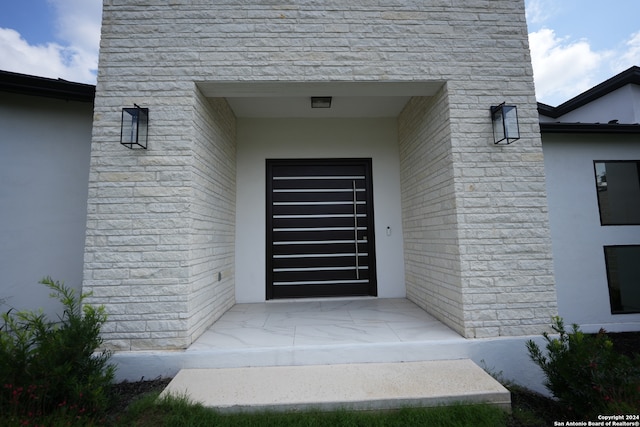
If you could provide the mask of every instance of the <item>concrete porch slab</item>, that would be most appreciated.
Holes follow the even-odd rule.
[[[298,300],[236,305],[227,312],[186,350],[121,351],[114,353],[111,360],[117,365],[116,379],[134,381],[144,378],[175,377],[181,369],[211,369],[234,368],[392,363],[468,359],[508,380],[528,387],[541,393],[545,393],[540,369],[529,358],[526,349],[526,342],[531,339],[543,346],[542,336],[504,337],[488,339],[465,339],[407,299],[346,298],[344,299]]]
[[[458,402],[468,404],[487,403],[510,409],[510,393],[502,385],[469,359],[396,363],[361,363],[353,364],[205,369],[181,369],[162,394],[185,395],[197,402],[223,412],[241,412],[271,410],[276,411],[291,411],[307,409],[332,410],[338,409],[361,410],[395,409],[410,406],[426,407],[450,404]]]

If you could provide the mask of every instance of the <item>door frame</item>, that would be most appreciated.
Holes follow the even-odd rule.
[[[297,158],[295,159],[266,159],[266,214],[265,218],[266,232],[266,281],[265,286],[267,300],[283,298],[321,298],[355,296],[377,296],[377,280],[375,238],[375,229],[372,176],[372,158]],[[367,212],[367,236],[369,281],[364,292],[362,284],[356,285],[343,284],[339,285],[305,285],[297,287],[293,285],[281,285],[277,286],[287,286],[286,296],[279,295],[273,282],[273,228],[272,224],[273,212],[273,167],[282,165],[301,166],[307,165],[346,166],[352,165],[365,167],[365,188]],[[340,293],[335,292],[339,286]]]

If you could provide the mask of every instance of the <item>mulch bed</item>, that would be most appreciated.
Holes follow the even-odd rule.
[[[115,415],[123,413],[132,401],[146,394],[156,392],[160,392],[165,389],[171,380],[171,378],[157,378],[153,380],[145,380],[143,376],[139,381],[133,382],[125,381],[111,385],[111,391],[113,402],[108,413]]]

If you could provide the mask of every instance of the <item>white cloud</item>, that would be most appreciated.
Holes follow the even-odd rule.
[[[640,66],[640,31],[631,35],[629,39],[626,41],[624,49],[619,55],[616,55],[616,59],[614,60],[613,71],[617,73],[625,70],[632,66]]]
[[[557,37],[554,30],[544,28],[538,31],[529,34],[530,46],[538,101],[554,105],[561,103],[577,95],[598,83],[597,79],[600,75],[599,70],[607,60],[612,57],[612,52],[594,52],[587,40],[573,41],[566,38]]]
[[[72,47],[67,47],[54,43],[49,43],[41,45],[29,45],[27,41],[23,39],[19,33],[12,29],[0,28],[0,69],[8,71],[54,78],[62,78],[68,80],[82,82],[95,82],[95,75],[91,73],[90,68],[95,68],[80,52]]]
[[[98,50],[100,38],[102,0],[48,0],[53,7],[57,17],[56,22],[56,27],[58,35],[61,39],[80,50],[89,52]]]
[[[538,101],[553,105],[558,105],[574,97],[611,77],[635,65],[640,65],[640,32],[633,33],[626,42],[609,50],[595,51],[587,40],[574,41],[568,38],[562,38],[557,36],[554,30],[544,28],[538,31],[530,33],[529,38],[536,89],[536,96]]]
[[[51,42],[40,45],[30,45],[17,31],[7,28],[0,28],[0,69],[14,72],[94,84],[96,80],[96,73],[98,62],[102,0],[49,0],[53,7],[55,14],[54,18],[57,36],[61,43]]]
[[[560,11],[560,2],[556,0],[527,0],[526,5],[526,19],[529,24],[541,24],[545,22]]]

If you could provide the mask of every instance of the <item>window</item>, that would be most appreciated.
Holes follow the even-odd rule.
[[[611,310],[611,314],[640,313],[640,245],[632,246],[604,246]]]
[[[640,225],[640,161],[594,161],[601,225]]]

